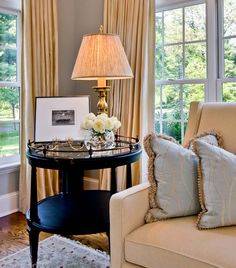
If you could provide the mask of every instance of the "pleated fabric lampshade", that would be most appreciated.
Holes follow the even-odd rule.
[[[98,82],[97,87],[94,87],[99,94],[98,113],[107,113],[106,92],[110,89],[106,85],[106,80],[121,79],[128,79],[134,77],[128,61],[123,47],[120,40],[119,35],[113,34],[95,33],[97,34],[89,34],[84,36],[80,47],[71,78],[74,80],[97,80]]]

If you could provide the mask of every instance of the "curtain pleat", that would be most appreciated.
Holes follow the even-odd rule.
[[[116,116],[121,120],[122,126],[120,130],[120,135],[136,137],[138,135],[141,141],[147,132],[153,130],[154,112],[154,74],[155,46],[154,38],[155,34],[154,27],[154,13],[155,11],[154,0],[104,0],[104,31],[108,33],[115,33],[119,35],[132,69],[135,78],[129,80],[111,81],[112,88],[109,97],[110,114]],[[132,165],[132,181],[133,185],[137,184],[144,180],[140,175],[140,163],[136,163]],[[110,174],[108,170],[102,170],[100,178],[100,188],[105,189],[110,188]],[[118,168],[117,172],[118,184],[118,190],[125,189],[125,168]],[[146,176],[145,165],[146,161],[144,156],[142,172]]]
[[[25,213],[29,207],[30,193],[30,187],[31,169],[27,162],[26,156],[27,142],[34,139],[34,120],[35,96],[58,96],[58,33],[57,0],[22,0],[22,47],[21,68],[22,72],[21,99],[21,133],[20,137],[21,149],[21,157],[20,180],[19,186],[20,204],[20,210]],[[37,169],[38,199],[41,199],[58,192],[58,179],[57,172],[49,170]]]

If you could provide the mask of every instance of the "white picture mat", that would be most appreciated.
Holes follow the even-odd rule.
[[[62,140],[66,140],[71,137],[74,140],[84,140],[85,130],[81,129],[81,124],[86,115],[90,112],[90,100],[89,96],[79,96],[77,97],[37,97],[36,100],[35,128],[35,142],[50,141],[57,139]],[[73,125],[64,125],[52,126],[52,110],[74,110],[75,120]]]

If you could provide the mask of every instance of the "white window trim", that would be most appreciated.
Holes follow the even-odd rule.
[[[17,16],[17,44],[16,48],[18,52],[16,62],[17,60],[16,67],[17,65],[16,76],[16,82],[0,81],[0,87],[20,87],[21,85],[21,31],[21,18],[20,5],[20,1],[16,0],[11,0],[9,1],[1,1],[0,8],[0,12],[9,14],[9,13]],[[20,164],[20,156],[18,153],[17,155],[7,156],[0,159],[0,175],[2,174],[6,174],[14,172],[19,170]],[[19,120],[10,120],[5,122],[13,122],[18,123],[21,121]]]
[[[223,18],[224,16],[223,11],[224,9],[222,0],[195,0],[191,1],[181,1],[180,3],[167,5],[156,9],[156,12],[168,11],[169,10],[206,3],[206,13],[207,35],[206,41],[207,45],[207,79],[193,79],[174,80],[173,84],[187,83],[190,84],[190,83],[207,82],[206,84],[205,101],[222,101],[222,86],[224,82],[236,82],[236,78],[224,77],[224,47],[223,40],[228,37],[223,37]],[[165,84],[172,84],[164,81],[160,80],[156,81],[156,85]],[[230,36],[231,38],[234,36]]]
[[[206,12],[207,34],[207,75],[208,79],[206,91],[205,101],[212,102],[217,100],[217,83],[216,85],[217,77],[218,56],[217,43],[217,11],[216,0],[206,0]]]
[[[17,30],[16,50],[19,52],[21,52],[21,12],[19,11],[14,10],[10,9],[2,8],[0,4],[0,12],[3,13],[15,15],[17,16],[17,26],[16,30]],[[17,67],[16,72],[16,81],[14,82],[4,81],[0,81],[0,87],[20,87],[21,85],[21,53],[17,53],[16,64]]]
[[[207,79],[203,78],[204,79],[180,79],[172,80],[174,79],[164,80],[156,80],[155,83],[157,85],[166,85],[183,84],[203,84],[207,83]]]
[[[166,11],[174,9],[181,8],[185,7],[192,6],[200,4],[205,3],[205,0],[193,0],[191,1],[182,1],[179,3],[171,4],[163,6],[156,8],[156,12]]]
[[[188,79],[184,78],[186,79],[177,79],[159,80],[155,79],[155,84],[158,85],[165,84],[169,84],[168,82],[172,82],[171,84],[197,84],[202,83],[206,84],[206,90],[208,91],[207,89],[209,85],[206,83],[208,79],[207,78],[193,79]],[[203,4],[205,3],[207,9],[207,3],[208,1],[215,2],[215,0],[195,0],[193,1],[187,1],[179,3],[156,9],[156,12],[162,12],[172,10],[178,8],[183,8],[196,5]],[[165,46],[176,45],[183,45],[184,48],[186,44],[192,44],[197,43],[206,42],[206,46],[207,46],[209,37],[208,24],[211,22],[208,22],[208,15],[206,12],[206,39],[204,40],[190,41],[186,41],[184,35],[184,31],[183,34],[183,40],[182,42],[170,43],[166,43]],[[208,47],[206,47],[206,61],[207,59],[206,74],[208,78],[209,76],[209,72],[210,66],[208,59],[209,52],[208,51]],[[164,46],[164,31],[162,31],[162,50]],[[164,66],[164,61],[163,50],[162,53],[162,66]],[[185,67],[183,66],[183,77],[184,75]],[[205,92],[205,96],[209,96],[208,92]],[[183,65],[184,65],[184,56],[183,54]],[[217,52],[211,54],[216,54],[215,56],[216,58]],[[161,71],[164,71],[163,67]],[[164,77],[164,74],[162,74],[162,77]],[[183,21],[184,23],[184,19],[183,17]],[[183,27],[184,29],[184,25],[183,23]],[[184,13],[183,16],[184,18]]]
[[[162,46],[161,44],[162,52],[162,66],[164,66],[164,60],[165,62],[164,53],[164,47],[166,47],[174,45],[183,45],[183,77],[185,76],[185,45],[188,44],[194,44],[201,43],[205,42],[207,46],[208,42],[208,36],[206,33],[206,39],[202,40],[190,41],[186,41],[185,38],[185,20],[184,11],[183,13],[183,39],[181,42],[167,43],[164,44],[164,31],[162,31]],[[156,9],[156,12],[163,12],[175,9],[180,8],[184,10],[185,7],[197,5],[206,3],[206,0],[196,0],[194,1],[182,2],[178,4],[169,5],[166,7],[164,7]],[[189,80],[194,81],[201,80],[199,79],[187,79],[172,79],[177,82],[179,82],[185,80],[185,81]],[[165,78],[164,72],[164,68],[162,68],[162,78]],[[208,61],[207,63],[206,74],[208,77]],[[170,80],[171,82],[172,78],[167,80],[157,80],[162,82]],[[164,25],[164,16],[162,16],[162,25]],[[206,51],[206,56],[207,55],[207,51]],[[207,50],[207,48],[206,46],[206,50]],[[207,56],[206,57],[207,60]]]
[[[184,135],[184,125],[187,121],[183,117],[183,113],[181,113],[181,118],[178,120],[167,120],[162,118],[162,97],[163,91],[162,87],[165,85],[179,85],[181,92],[181,97],[183,94],[183,90],[182,86],[189,84],[203,84],[205,92],[204,91],[205,101],[207,101],[209,97],[209,83],[208,78],[194,79],[185,79],[187,78],[179,79],[173,79],[161,80],[165,77],[164,72],[164,68],[162,68],[162,79],[160,80],[155,79],[155,86],[160,86],[160,132],[163,133],[163,122],[179,122],[181,125],[181,138],[183,141]],[[182,42],[168,43],[164,43],[164,31],[162,31],[162,42],[161,46],[162,50],[162,66],[164,66],[164,47],[174,45],[183,45],[183,77],[185,77],[185,48],[186,44],[206,43],[206,76],[209,77],[209,71],[208,48],[207,46],[208,42],[208,26],[207,11],[206,14],[206,39],[202,40],[190,41],[185,41],[185,14],[183,11],[183,38]],[[156,9],[156,12],[163,12],[171,10],[180,8],[184,11],[186,7],[191,6],[202,4],[206,4],[206,12],[207,10],[207,5],[206,0],[198,0],[194,1],[182,2],[181,3],[170,5]],[[180,108],[183,112],[183,98],[181,98],[180,103]],[[164,25],[164,17],[162,14],[162,25]],[[216,93],[216,86],[215,91]]]
[[[223,83],[236,83],[236,77],[225,77],[224,72],[225,67],[224,66],[224,40],[228,38],[235,38],[236,36],[232,35],[233,36],[224,36],[224,7],[223,2],[222,0],[218,0],[217,5],[218,3],[217,9],[218,13],[218,34],[219,32],[218,41],[219,46],[218,53],[219,69],[218,78],[216,79],[217,97],[217,101],[222,101],[223,99]]]
[[[11,11],[21,11],[21,1],[19,0],[1,0],[0,4],[0,8],[1,8],[5,9],[4,8]]]
[[[236,77],[224,77],[224,40],[228,38],[236,38],[236,36],[224,36],[224,30],[223,32],[224,22],[224,5],[223,0],[197,0],[195,1],[181,1],[176,4],[166,5],[156,9],[156,12],[161,12],[180,8],[184,8],[188,6],[192,6],[204,3],[206,4],[206,39],[207,75],[207,79],[184,79],[155,80],[155,85],[160,87],[160,89],[163,85],[167,85],[198,84],[205,84],[205,101],[210,102],[223,101],[223,83],[236,83]],[[180,44],[183,45],[187,44],[183,36],[183,42],[177,43],[176,41],[176,45]],[[162,117],[162,99],[160,99],[161,103],[161,107],[160,112]],[[164,68],[162,68],[162,79],[164,78]],[[162,56],[162,66],[164,66],[164,59]],[[169,121],[162,118],[160,123],[165,121]],[[163,33],[162,31],[162,39],[164,43]],[[159,95],[162,96],[162,89]],[[171,119],[172,123],[176,121]],[[184,21],[184,14],[183,16],[183,23]],[[164,46],[162,42],[162,49]],[[162,132],[162,125],[161,130]]]
[[[20,155],[12,155],[14,156],[5,157],[1,159],[0,160],[0,175],[7,174],[17,171],[19,171],[20,167]]]

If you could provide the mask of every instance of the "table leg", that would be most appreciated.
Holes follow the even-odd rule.
[[[62,170],[60,173],[61,178],[62,182],[62,191],[64,194],[71,193],[75,192],[75,193],[81,190],[83,190],[83,179],[84,171],[81,169],[72,169],[70,170]]]
[[[128,188],[132,187],[132,174],[131,167],[131,163],[129,163],[128,165],[127,163],[126,170],[126,188]]]
[[[35,228],[29,227],[28,226],[27,230],[29,234],[30,249],[30,253],[31,257],[32,268],[36,268],[37,266],[38,247],[39,231],[34,229]]]
[[[63,179],[63,172],[64,171],[60,170],[59,169],[58,174],[59,188],[59,192],[63,192],[64,194],[65,188],[65,187]]]
[[[108,242],[109,254],[111,251],[110,245],[111,247],[110,238],[110,227],[106,232],[106,234],[108,238]]]
[[[30,203],[30,219],[33,221],[38,221],[38,217],[37,200],[37,182],[36,171],[36,167],[34,166],[32,166],[31,171],[31,186]]]
[[[117,182],[116,173],[116,169],[117,168],[113,167],[111,169],[111,194],[113,194],[117,192]]]

